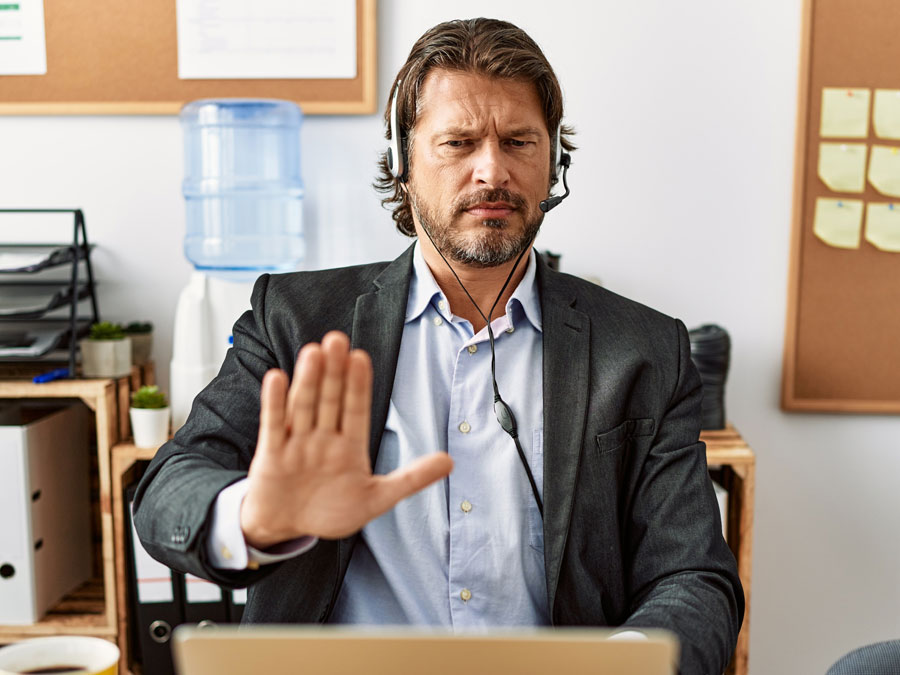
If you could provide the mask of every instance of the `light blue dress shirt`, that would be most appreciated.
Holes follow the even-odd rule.
[[[455,461],[451,476],[400,502],[395,508],[364,526],[330,619],[331,623],[429,625],[464,630],[495,626],[547,625],[549,621],[544,563],[542,519],[513,440],[501,429],[494,414],[490,364],[491,354],[486,327],[475,336],[470,322],[454,315],[417,246],[398,361],[386,424],[374,471],[382,475],[436,450],[446,450]],[[500,394],[516,415],[521,443],[540,492],[543,484],[543,416],[541,315],[533,249],[528,257],[526,273],[501,314],[491,322],[495,337],[496,373]],[[240,570],[250,564],[275,562],[307,550],[315,541],[298,541],[292,551],[260,553],[244,545],[238,515],[246,480],[222,490],[215,506],[208,551],[213,566]]]
[[[399,356],[385,429],[374,470],[381,475],[436,450],[446,450],[455,461],[452,475],[409,498],[363,528],[330,620],[336,623],[435,625],[464,630],[489,626],[544,625],[549,623],[544,565],[542,520],[513,440],[502,430],[494,415],[490,365],[491,353],[486,327],[475,336],[470,322],[454,315],[417,247]],[[521,443],[540,491],[543,481],[543,415],[541,313],[535,275],[535,254],[530,252],[526,273],[500,316],[491,322],[495,337],[497,379],[500,393],[516,415]]]

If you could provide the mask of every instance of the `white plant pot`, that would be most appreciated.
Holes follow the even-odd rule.
[[[170,407],[156,409],[131,407],[129,411],[135,446],[145,448],[157,448],[166,442],[169,436]]]
[[[81,349],[82,369],[82,376],[89,378],[114,378],[130,375],[131,369],[131,339],[126,337],[118,340],[97,340],[83,339],[79,343]]]

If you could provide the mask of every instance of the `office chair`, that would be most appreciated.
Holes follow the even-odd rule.
[[[900,639],[871,644],[856,649],[843,656],[830,667],[825,675],[900,675]]]

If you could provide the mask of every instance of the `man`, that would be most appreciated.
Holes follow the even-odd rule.
[[[217,378],[197,397],[189,421],[155,457],[137,491],[135,522],[147,550],[167,564],[227,586],[250,586],[245,622],[413,623],[463,628],[497,625],[588,625],[671,629],[681,640],[683,673],[722,673],[733,651],[743,612],[743,595],[733,558],[723,539],[699,433],[700,382],[690,360],[687,332],[681,323],[581,280],[551,271],[531,249],[554,183],[569,165],[559,83],[539,48],[524,32],[506,22],[480,19],[443,23],[420,37],[396,79],[386,119],[393,145],[379,179],[399,229],[418,242],[393,263],[259,278],[249,311],[234,326],[234,343]]]

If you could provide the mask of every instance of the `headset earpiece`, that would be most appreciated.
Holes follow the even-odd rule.
[[[561,123],[557,130],[555,141],[553,175],[554,182],[559,179],[560,169],[562,170],[562,179],[565,190],[565,194],[558,196],[551,196],[539,203],[539,207],[542,212],[546,213],[553,209],[567,197],[570,193],[566,179],[566,174],[571,162],[571,158],[569,154],[563,150],[561,142]]]
[[[561,142],[561,123],[557,130],[554,149],[554,179],[558,179],[560,170],[568,167],[571,161],[571,156],[564,149]]]
[[[392,175],[397,178],[402,182],[406,182],[406,167],[405,144],[401,134],[398,116],[397,105],[399,94],[400,81],[398,81],[392,94],[392,99],[390,117],[390,125],[391,137],[389,146],[387,150],[387,159],[388,167]]]

